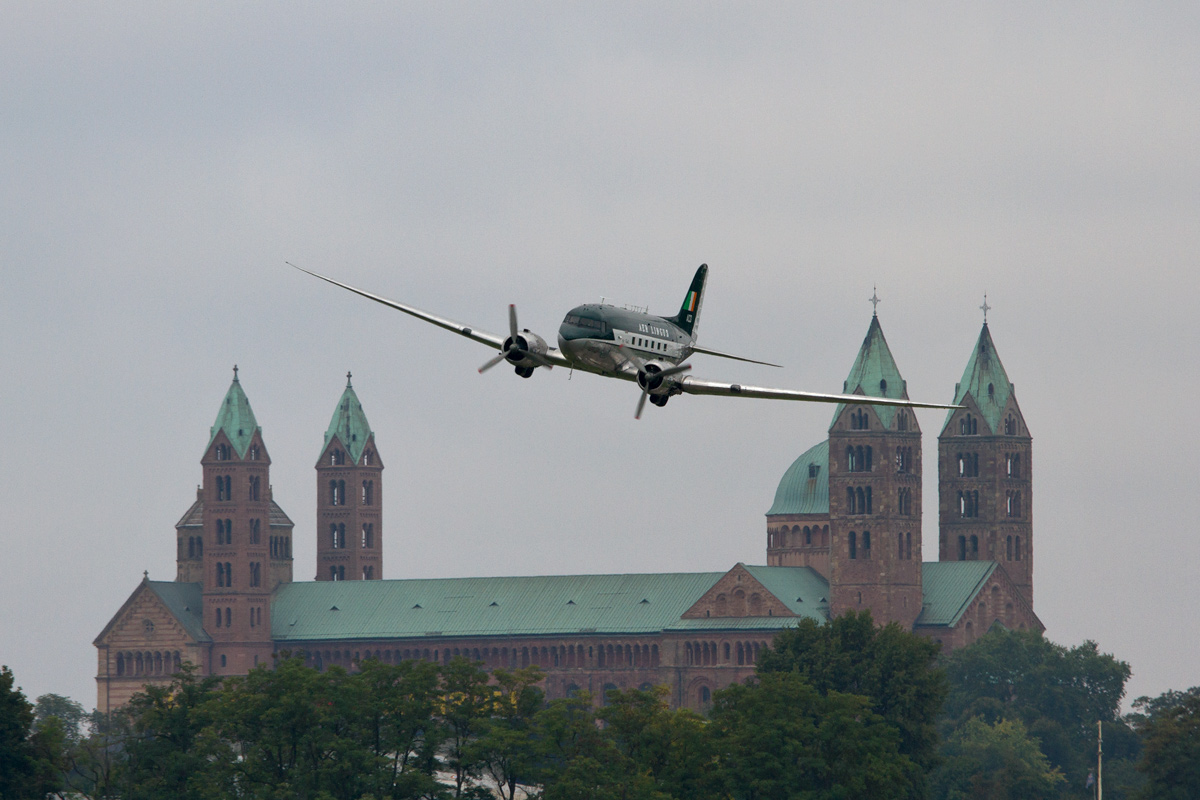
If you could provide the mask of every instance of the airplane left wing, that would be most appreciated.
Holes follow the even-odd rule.
[[[683,393],[698,395],[711,395],[833,403],[841,403],[859,405],[886,405],[919,408],[957,409],[963,406],[916,402],[911,400],[885,398],[862,395],[830,394],[751,386],[741,384],[699,380],[686,375],[677,384]]]
[[[498,350],[503,350],[507,337],[483,331],[468,325],[420,310],[412,306],[395,301],[355,287],[297,266],[289,262],[284,262],[297,270],[404,313]],[[548,348],[547,352],[538,356],[556,366],[571,366],[558,348]]]

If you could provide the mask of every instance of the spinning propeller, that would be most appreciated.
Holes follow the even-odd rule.
[[[522,362],[531,361],[533,365],[552,369],[552,364],[539,353],[530,347],[529,338],[535,339],[540,343],[540,338],[526,330],[529,337],[522,336],[519,331],[516,310],[514,304],[509,304],[509,327],[510,335],[504,342],[502,350],[495,356],[483,364],[478,370],[481,374],[495,366],[503,360],[507,360],[518,368],[519,374],[522,369]],[[532,374],[533,367],[523,367],[529,371],[524,377]]]
[[[664,368],[653,362],[645,362],[622,345],[622,350],[626,358],[638,368],[637,382],[642,388],[642,392],[636,407],[635,419],[640,419],[645,403],[651,392],[659,388],[666,378],[690,370],[691,364],[682,364]]]

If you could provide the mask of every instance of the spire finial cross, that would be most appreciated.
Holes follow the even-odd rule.
[[[983,311],[984,319],[985,325],[987,321],[987,312],[992,308],[987,302],[987,295],[985,291],[984,295],[983,304],[979,308]]]
[[[871,302],[873,306],[873,316],[877,316],[877,307],[881,300],[877,294],[877,287],[873,285],[873,294],[871,298],[869,298],[869,302]]]
[[[352,375],[350,371],[348,371],[346,375],[347,379],[347,388],[351,388],[351,379]]]
[[[233,368],[234,376],[234,381],[237,382],[238,380],[238,366],[235,364]]]

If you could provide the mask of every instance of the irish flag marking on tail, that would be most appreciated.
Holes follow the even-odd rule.
[[[687,311],[694,312],[696,308],[698,293],[694,291],[690,291],[686,303]]]

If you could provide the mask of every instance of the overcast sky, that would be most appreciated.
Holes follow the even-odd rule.
[[[5,4],[0,7],[0,425],[4,579],[0,581],[0,653],[30,697],[52,691],[95,705],[95,637],[143,577],[174,579],[174,525],[194,499],[203,451],[236,362],[271,456],[274,497],[295,522],[295,578],[315,575],[315,459],[349,369],[383,456],[385,578],[712,570],[765,561],[765,513],[788,464],[827,434],[830,406],[682,396],[634,421],[635,387],[557,368],[522,381],[503,367],[478,376],[489,350],[295,272],[284,259],[487,330],[504,330],[506,303],[517,303],[521,324],[552,340],[567,308],[602,297],[674,314],[698,263],[711,264],[701,344],[786,365],[783,371],[695,356],[695,376],[839,392],[868,326],[876,284],[882,327],[914,399],[949,402],[979,332],[984,291],[994,338],[1034,438],[1035,607],[1051,639],[1071,646],[1089,638],[1133,667],[1130,697],[1200,684],[1197,422],[1200,276],[1200,12],[1195,4],[631,4],[559,4]],[[945,417],[924,411],[925,560],[936,560],[936,438]]]

